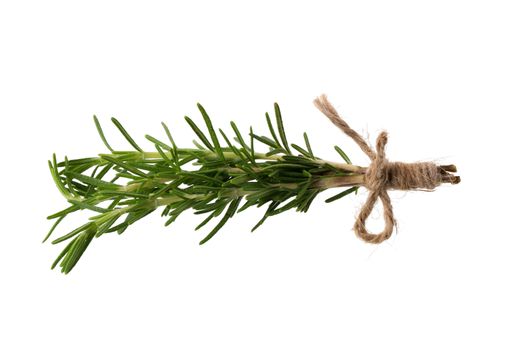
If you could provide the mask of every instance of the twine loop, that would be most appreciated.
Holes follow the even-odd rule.
[[[369,243],[380,243],[387,239],[391,236],[396,223],[388,190],[432,190],[441,184],[446,182],[454,184],[459,183],[460,178],[449,173],[457,171],[454,165],[439,166],[432,162],[405,163],[399,162],[389,162],[385,154],[385,149],[388,139],[388,135],[386,131],[381,132],[377,138],[375,151],[371,148],[361,135],[354,130],[340,117],[338,113],[328,100],[326,95],[322,95],[313,101],[317,108],[324,114],[340,129],[354,141],[371,160],[364,177],[364,185],[369,191],[368,197],[356,219],[354,230],[358,237]],[[382,203],[385,226],[381,233],[370,233],[366,227],[366,221],[379,198]]]

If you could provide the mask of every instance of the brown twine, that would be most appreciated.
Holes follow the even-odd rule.
[[[441,184],[446,182],[454,184],[459,183],[460,178],[449,173],[457,171],[454,165],[439,166],[431,162],[408,163],[396,162],[389,162],[385,155],[385,148],[388,137],[385,131],[381,132],[376,141],[376,150],[374,151],[364,139],[343,120],[324,94],[314,100],[315,105],[334,124],[353,140],[371,160],[371,165],[367,168],[364,178],[364,185],[369,191],[369,195],[356,220],[354,230],[358,237],[369,243],[381,243],[392,235],[393,229],[396,223],[394,217],[392,205],[387,190],[432,190]],[[366,221],[379,198],[383,205],[383,213],[385,224],[383,231],[377,234],[371,233],[366,229]]]

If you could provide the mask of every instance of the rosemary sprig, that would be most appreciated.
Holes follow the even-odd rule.
[[[213,237],[237,213],[254,206],[268,205],[262,218],[251,230],[256,229],[268,218],[292,209],[305,213],[318,194],[329,188],[338,187],[351,187],[325,201],[331,202],[356,191],[363,180],[364,168],[352,165],[349,158],[338,146],[334,147],[346,163],[329,162],[315,157],[307,135],[303,134],[305,147],[288,143],[279,106],[274,104],[275,122],[266,113],[266,119],[270,137],[257,134],[250,128],[249,139],[245,139],[235,123],[231,121],[235,145],[223,130],[216,131],[205,109],[198,103],[198,108],[203,118],[207,134],[189,117],[184,118],[203,146],[197,143],[197,148],[178,148],[168,127],[162,122],[169,143],[147,135],[146,139],[153,144],[157,152],[145,152],[116,118],[111,120],[134,150],[126,151],[116,151],[110,146],[96,117],[94,121],[99,134],[109,153],[90,158],[57,161],[55,154],[49,164],[51,174],[59,190],[69,203],[68,207],[48,217],[56,220],[44,241],[48,239],[67,215],[80,210],[86,210],[94,213],[85,224],[53,240],[53,244],[70,241],[54,262],[52,268],[59,265],[62,272],[67,273],[71,271],[93,239],[112,232],[122,233],[131,225],[159,208],[164,208],[161,215],[167,217],[166,226],[172,223],[184,212],[191,209],[198,215],[205,215],[204,220],[196,227],[197,231],[215,218],[219,221],[199,243],[204,244]],[[254,141],[267,147],[268,151],[263,153],[255,152]],[[222,146],[218,134],[226,144]],[[292,148],[300,153],[293,155]]]

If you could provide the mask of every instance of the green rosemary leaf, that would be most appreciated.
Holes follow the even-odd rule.
[[[308,190],[303,197],[304,198],[301,203],[297,205],[297,210],[301,212],[307,212],[310,206],[314,199],[320,191],[321,190],[315,189],[311,189],[313,190]]]
[[[143,151],[138,145],[124,128],[120,122],[115,118],[111,118],[111,119],[114,124],[119,130],[126,139],[132,146],[134,148],[138,151],[142,153],[143,153]]]
[[[303,135],[306,147],[307,147],[308,153],[310,156],[310,158],[315,159],[315,157],[312,150],[309,140],[309,139],[306,132],[304,132]]]
[[[278,131],[284,148],[287,152],[289,154],[291,153],[290,149],[288,145],[285,132],[279,105],[276,103],[274,103],[274,107],[277,125],[278,127]]]
[[[165,223],[165,226],[168,226],[178,218],[178,216],[191,207],[194,203],[194,201],[190,200],[188,200],[190,201],[177,203],[178,205],[174,210],[169,213],[170,217]]]
[[[99,237],[104,234],[109,232],[108,231],[112,228],[112,225],[121,217],[119,216],[114,216],[106,221],[105,223],[101,225],[96,233],[95,237]]]
[[[93,185],[89,184],[86,188],[83,195],[86,196],[90,193],[89,192],[93,191],[94,187]],[[91,173],[90,178],[94,178],[97,176],[97,172],[100,166],[101,165],[96,165]],[[77,186],[78,188],[78,185]]]
[[[241,160],[245,159],[244,158],[244,155],[235,147],[233,145],[228,138],[224,132],[220,128],[219,131],[221,133],[222,137],[225,140],[228,145],[229,149]]]
[[[349,194],[357,191],[358,187],[359,186],[354,186],[339,193],[325,200],[326,203],[329,203],[337,200]]]
[[[91,166],[92,166],[99,163],[99,159],[98,158],[90,157],[88,158],[84,158],[69,160],[69,165],[72,166],[76,166],[88,164]],[[65,166],[65,162],[63,161],[59,162],[57,164],[58,167],[63,167]]]
[[[200,144],[195,140],[193,140],[192,143],[196,146],[198,150],[206,150],[206,148]]]
[[[58,218],[61,216],[63,216],[71,213],[80,209],[74,206],[71,206],[67,208],[53,214],[49,215],[46,219],[50,220],[53,219]]]
[[[243,174],[243,175],[236,176],[227,182],[229,184],[236,185],[240,185],[250,180],[251,178],[251,176],[247,174]]]
[[[179,166],[171,159],[167,156],[159,145],[155,144],[155,149],[156,147],[157,151],[166,162],[173,165],[176,168]]]
[[[237,199],[232,200],[226,212],[223,217],[214,229],[203,239],[199,242],[200,245],[204,244],[212,238],[224,225],[235,213],[239,204],[241,200],[241,198],[237,198]]]
[[[257,204],[257,200],[246,200],[244,204],[237,210],[237,213],[239,213],[247,209],[252,206]]]
[[[119,203],[122,199],[123,198],[122,195],[126,193],[124,192],[125,193],[119,192],[113,194],[116,195],[116,197],[107,208],[109,210],[111,210],[115,208]]]
[[[197,106],[202,115],[213,143],[215,151],[218,155],[220,159],[224,161],[224,156],[216,133],[214,129],[211,121],[207,113],[200,103],[198,103]]]
[[[56,156],[54,153],[52,162],[48,161],[49,168],[51,172],[52,176],[53,179],[57,187],[64,197],[68,198],[70,195],[69,191],[67,190],[62,181],[58,172],[58,168],[56,160]]]
[[[50,230],[43,240],[42,243],[46,242],[48,238],[49,238],[56,228],[60,223],[66,216],[68,214],[61,216],[55,221],[55,222],[52,226]]]
[[[299,169],[304,169],[308,168],[308,164],[300,163],[289,163],[281,162],[277,162],[265,167],[265,170],[276,169],[288,169],[292,168]]]
[[[271,121],[270,117],[268,113],[265,113],[266,120],[267,122],[268,128],[275,143],[275,147],[273,148],[282,148],[282,147],[276,134]]]
[[[172,146],[171,152],[173,161],[177,170],[180,171],[180,165],[178,161],[179,160],[178,151],[177,147],[170,131],[166,124],[163,122],[161,123],[170,142]]]
[[[108,182],[95,178],[69,171],[66,174],[73,178],[77,179],[86,184],[94,186],[100,189],[115,189],[120,187],[120,186],[113,183]]]
[[[128,164],[113,157],[105,155],[101,155],[101,158],[122,168],[125,169],[130,172],[139,176],[139,177],[146,178],[149,176],[139,170],[135,167],[128,165]],[[122,177],[125,174],[121,174]]]
[[[123,222],[121,223],[119,223],[119,224],[105,230],[105,233],[109,233],[116,232],[119,234],[123,233],[126,228],[127,230],[128,224],[129,223]]]
[[[312,182],[312,180],[311,178],[302,184],[301,185],[297,193],[296,198],[299,204],[304,198],[304,197],[309,189]]]
[[[298,172],[292,171],[280,171],[278,174],[283,177],[287,177],[291,178],[294,182],[296,182],[302,178],[308,178],[312,176],[307,172],[303,168],[302,171]],[[298,170],[296,169],[291,169],[294,170]]]
[[[252,137],[259,141],[260,142],[272,148],[277,149],[281,151],[281,147],[278,145],[272,140],[267,137],[263,136],[255,135],[257,134],[252,134]]]
[[[65,186],[70,194],[74,197],[78,197],[78,194],[75,192],[73,184],[72,185],[70,176],[67,175],[67,172],[69,168],[69,162],[67,157],[65,157],[64,164],[64,174],[66,175],[65,178]]]
[[[106,164],[102,169],[94,178],[99,179],[97,180],[102,180],[103,177],[111,170],[112,166],[112,164]]]
[[[164,210],[162,211],[161,216],[162,217],[166,216],[168,215],[171,208],[170,206],[166,206]]]
[[[340,147],[336,146],[334,146],[335,149],[338,153],[343,159],[347,164],[352,164],[349,157],[346,154]]]
[[[148,171],[152,172],[157,171],[162,172],[163,168],[157,164],[153,165],[145,161],[137,161],[135,164],[136,168],[139,169]],[[163,169],[166,170],[170,170],[172,169],[166,168]],[[157,149],[161,149],[160,147]]]
[[[205,182],[211,182],[217,184],[222,185],[223,182],[221,180],[214,178],[201,174],[193,172],[188,172],[184,171],[178,174],[186,176],[189,180],[199,180]]]
[[[61,264],[62,270],[63,273],[68,274],[72,270],[79,260],[96,234],[96,228],[88,228],[85,232],[78,236],[64,257]]]
[[[65,235],[62,236],[56,239],[51,242],[52,244],[56,244],[69,239],[84,231],[93,225],[93,222],[89,222],[85,224],[84,224]]]
[[[312,156],[309,152],[305,150],[301,147],[297,145],[292,143],[291,146],[292,147],[296,150],[303,155],[308,158],[312,158]]]
[[[211,211],[215,211],[218,208],[224,207],[229,203],[225,200],[219,200],[215,202],[207,205],[205,208],[199,208],[196,206],[195,205],[194,209],[201,209],[196,211],[195,210],[195,214],[200,215],[198,214],[203,214]]]
[[[155,146],[158,146],[168,151],[171,151],[171,147],[170,147],[161,141],[157,139],[152,136],[148,135],[145,135],[145,137],[148,141],[152,142]]]
[[[297,199],[293,199],[286,204],[279,208],[277,208],[270,213],[269,215],[273,216],[274,215],[280,214],[297,206],[298,202]]]
[[[311,160],[302,156],[284,155],[283,154],[282,159],[284,162],[288,162],[292,164],[302,164],[308,167],[318,167],[318,164],[315,163]]]
[[[107,141],[100,124],[95,114],[93,117],[98,133],[104,144],[108,149],[110,152],[114,152],[112,148]]]
[[[133,180],[133,181],[141,179],[142,178],[131,174],[129,174],[124,172],[123,173],[121,168],[120,170],[117,166],[114,170],[119,171],[118,174],[109,182],[113,183],[120,178],[125,178]]]
[[[210,151],[213,151],[214,149],[210,142],[209,142],[204,134],[193,121],[190,117],[186,116],[185,117],[186,121],[192,129],[197,136],[204,144]]]
[[[204,226],[214,217],[214,213],[213,212],[207,216],[202,222],[198,224],[195,228],[196,231],[200,229],[200,228]]]
[[[56,266],[70,250],[71,248],[74,244],[76,240],[72,240],[62,251],[54,261],[51,266],[51,269],[54,269]]]
[[[172,148],[176,149],[177,148],[175,144],[174,140],[170,131],[167,125],[163,122],[161,122],[161,126],[162,125],[165,132],[172,146]]]
[[[224,210],[225,210],[228,205],[228,201],[226,201],[222,204],[224,205],[219,206],[213,213],[215,217],[217,217],[221,215]]]
[[[152,209],[146,209],[132,212],[128,213],[122,224],[126,224],[123,227],[118,230],[117,231],[118,234],[122,234],[130,225],[146,216],[154,211],[155,211],[156,208]]]
[[[228,203],[229,202],[225,201],[220,203],[222,204],[216,208],[208,217],[197,226],[196,230],[200,228],[210,221],[213,217],[217,217],[221,215],[221,214],[224,210],[228,204]]]
[[[70,199],[68,202],[80,208],[81,209],[85,209],[101,213],[105,213],[108,212],[108,209],[95,206],[85,202],[77,200]]]
[[[250,144],[251,158],[255,163],[255,159],[254,142],[253,129],[250,125]]]
[[[271,202],[267,210],[260,221],[251,229],[251,232],[253,232],[264,223],[269,216],[271,216],[271,215],[273,211],[279,204],[279,202]]]
[[[270,196],[274,194],[277,190],[274,188],[268,188],[250,194],[246,196],[246,199],[252,201],[257,201],[261,199],[262,198]]]
[[[265,156],[270,157],[276,154],[282,153],[286,153],[285,152],[283,149],[279,148],[280,149],[274,149],[266,153]]]
[[[255,164],[255,159],[251,157],[252,151],[251,149],[245,142],[235,123],[232,121],[230,124],[237,138],[233,138],[241,145],[240,153],[241,151],[246,157],[248,159],[254,164]]]

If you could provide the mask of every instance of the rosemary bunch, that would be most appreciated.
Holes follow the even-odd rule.
[[[267,218],[292,209],[301,212],[306,212],[317,195],[328,188],[339,187],[350,187],[325,201],[331,202],[357,191],[366,169],[352,164],[349,158],[338,146],[334,147],[345,163],[328,162],[315,156],[306,133],[304,133],[304,146],[288,144],[279,107],[274,105],[275,117],[273,122],[266,112],[268,136],[256,134],[251,128],[247,137],[243,137],[235,123],[230,124],[234,135],[231,139],[221,128],[217,132],[204,108],[197,104],[205,125],[205,132],[189,117],[184,118],[197,137],[193,148],[178,148],[166,124],[162,123],[167,139],[166,143],[152,136],[145,135],[154,148],[155,152],[145,152],[135,141],[116,118],[111,120],[135,150],[121,151],[114,150],[107,141],[96,115],[94,121],[99,134],[109,153],[101,154],[97,157],[57,161],[55,154],[48,165],[56,186],[69,203],[68,207],[47,217],[56,220],[44,240],[48,239],[61,221],[68,215],[76,211],[87,210],[94,213],[86,223],[52,241],[53,244],[69,241],[51,267],[59,265],[62,272],[67,273],[71,271],[93,239],[112,232],[121,234],[132,224],[161,207],[163,216],[167,217],[166,226],[171,224],[184,212],[190,209],[205,218],[195,229],[200,229],[214,219],[218,220],[216,224],[199,243],[203,244],[212,238],[235,214],[254,206],[259,207],[267,205],[266,211],[251,230],[258,228]],[[255,144],[261,144],[268,148],[267,152],[256,152]]]

